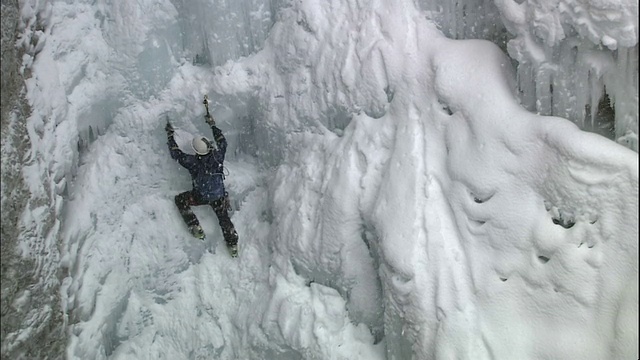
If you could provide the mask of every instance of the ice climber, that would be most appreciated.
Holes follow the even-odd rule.
[[[175,196],[175,201],[180,213],[193,236],[200,239],[205,239],[205,234],[196,216],[191,209],[191,206],[202,205],[210,205],[217,216],[227,246],[232,257],[237,257],[237,247],[238,235],[230,218],[228,212],[230,208],[228,197],[224,184],[223,164],[227,146],[227,142],[220,129],[216,127],[215,122],[208,110],[208,101],[206,97],[203,103],[207,106],[206,123],[211,127],[216,145],[215,147],[206,137],[200,136],[194,137],[191,143],[192,147],[196,154],[187,154],[180,150],[174,138],[174,129],[168,119],[165,129],[168,137],[168,144],[171,157],[188,170],[192,178],[193,189],[179,194]]]

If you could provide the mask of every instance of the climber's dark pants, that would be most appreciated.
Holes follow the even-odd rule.
[[[225,240],[228,245],[232,245],[237,244],[238,237],[233,224],[230,219],[228,212],[229,205],[227,196],[211,202],[202,200],[193,190],[176,195],[175,202],[187,226],[199,225],[199,221],[191,209],[191,206],[210,205],[216,214]]]

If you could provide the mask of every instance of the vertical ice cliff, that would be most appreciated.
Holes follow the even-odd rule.
[[[220,65],[229,60],[254,53],[261,48],[271,26],[275,19],[280,0],[213,1],[171,0],[179,14],[179,30],[181,35],[180,44],[184,55],[196,64],[215,66]]]

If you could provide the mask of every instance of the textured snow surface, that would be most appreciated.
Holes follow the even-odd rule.
[[[67,200],[61,225],[63,281],[61,294],[71,339],[66,353],[70,359],[385,359],[568,359],[638,358],[638,154],[597,134],[583,132],[569,120],[530,113],[517,102],[518,84],[510,59],[495,45],[485,40],[449,40],[410,1],[372,0],[301,1],[283,5],[276,13],[255,1],[252,16],[265,22],[265,40],[250,41],[256,52],[213,68],[198,65],[183,40],[194,46],[198,37],[181,38],[187,22],[199,6],[147,0],[133,3],[51,3],[48,29],[32,67],[27,96],[35,110],[29,121],[30,136],[47,140],[34,145]],[[232,217],[239,234],[240,258],[229,258],[214,213],[204,206],[194,210],[208,236],[204,242],[191,238],[172,200],[175,195],[190,188],[189,174],[169,157],[163,126],[167,117],[173,122],[179,143],[186,152],[192,134],[211,136],[203,120],[202,94],[210,95],[214,118],[229,140],[227,185],[235,208]],[[591,35],[605,33],[620,44],[635,41],[625,26],[636,26],[626,18],[602,20],[611,4],[563,3]],[[525,2],[540,16],[553,2]],[[25,176],[37,185],[41,169],[26,169]],[[212,29],[202,30],[205,38],[222,37]],[[633,8],[638,3],[621,3],[617,9]],[[597,9],[583,15],[579,6]],[[245,53],[228,49],[230,58]],[[508,8],[517,16],[516,2]]]

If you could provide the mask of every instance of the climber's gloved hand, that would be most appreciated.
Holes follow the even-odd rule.
[[[205,114],[205,121],[209,126],[213,126],[215,125],[215,121],[211,115],[207,114],[206,116]]]
[[[174,134],[174,129],[170,122],[168,120],[167,123],[165,127],[165,131],[166,131],[168,137],[172,137]]]

